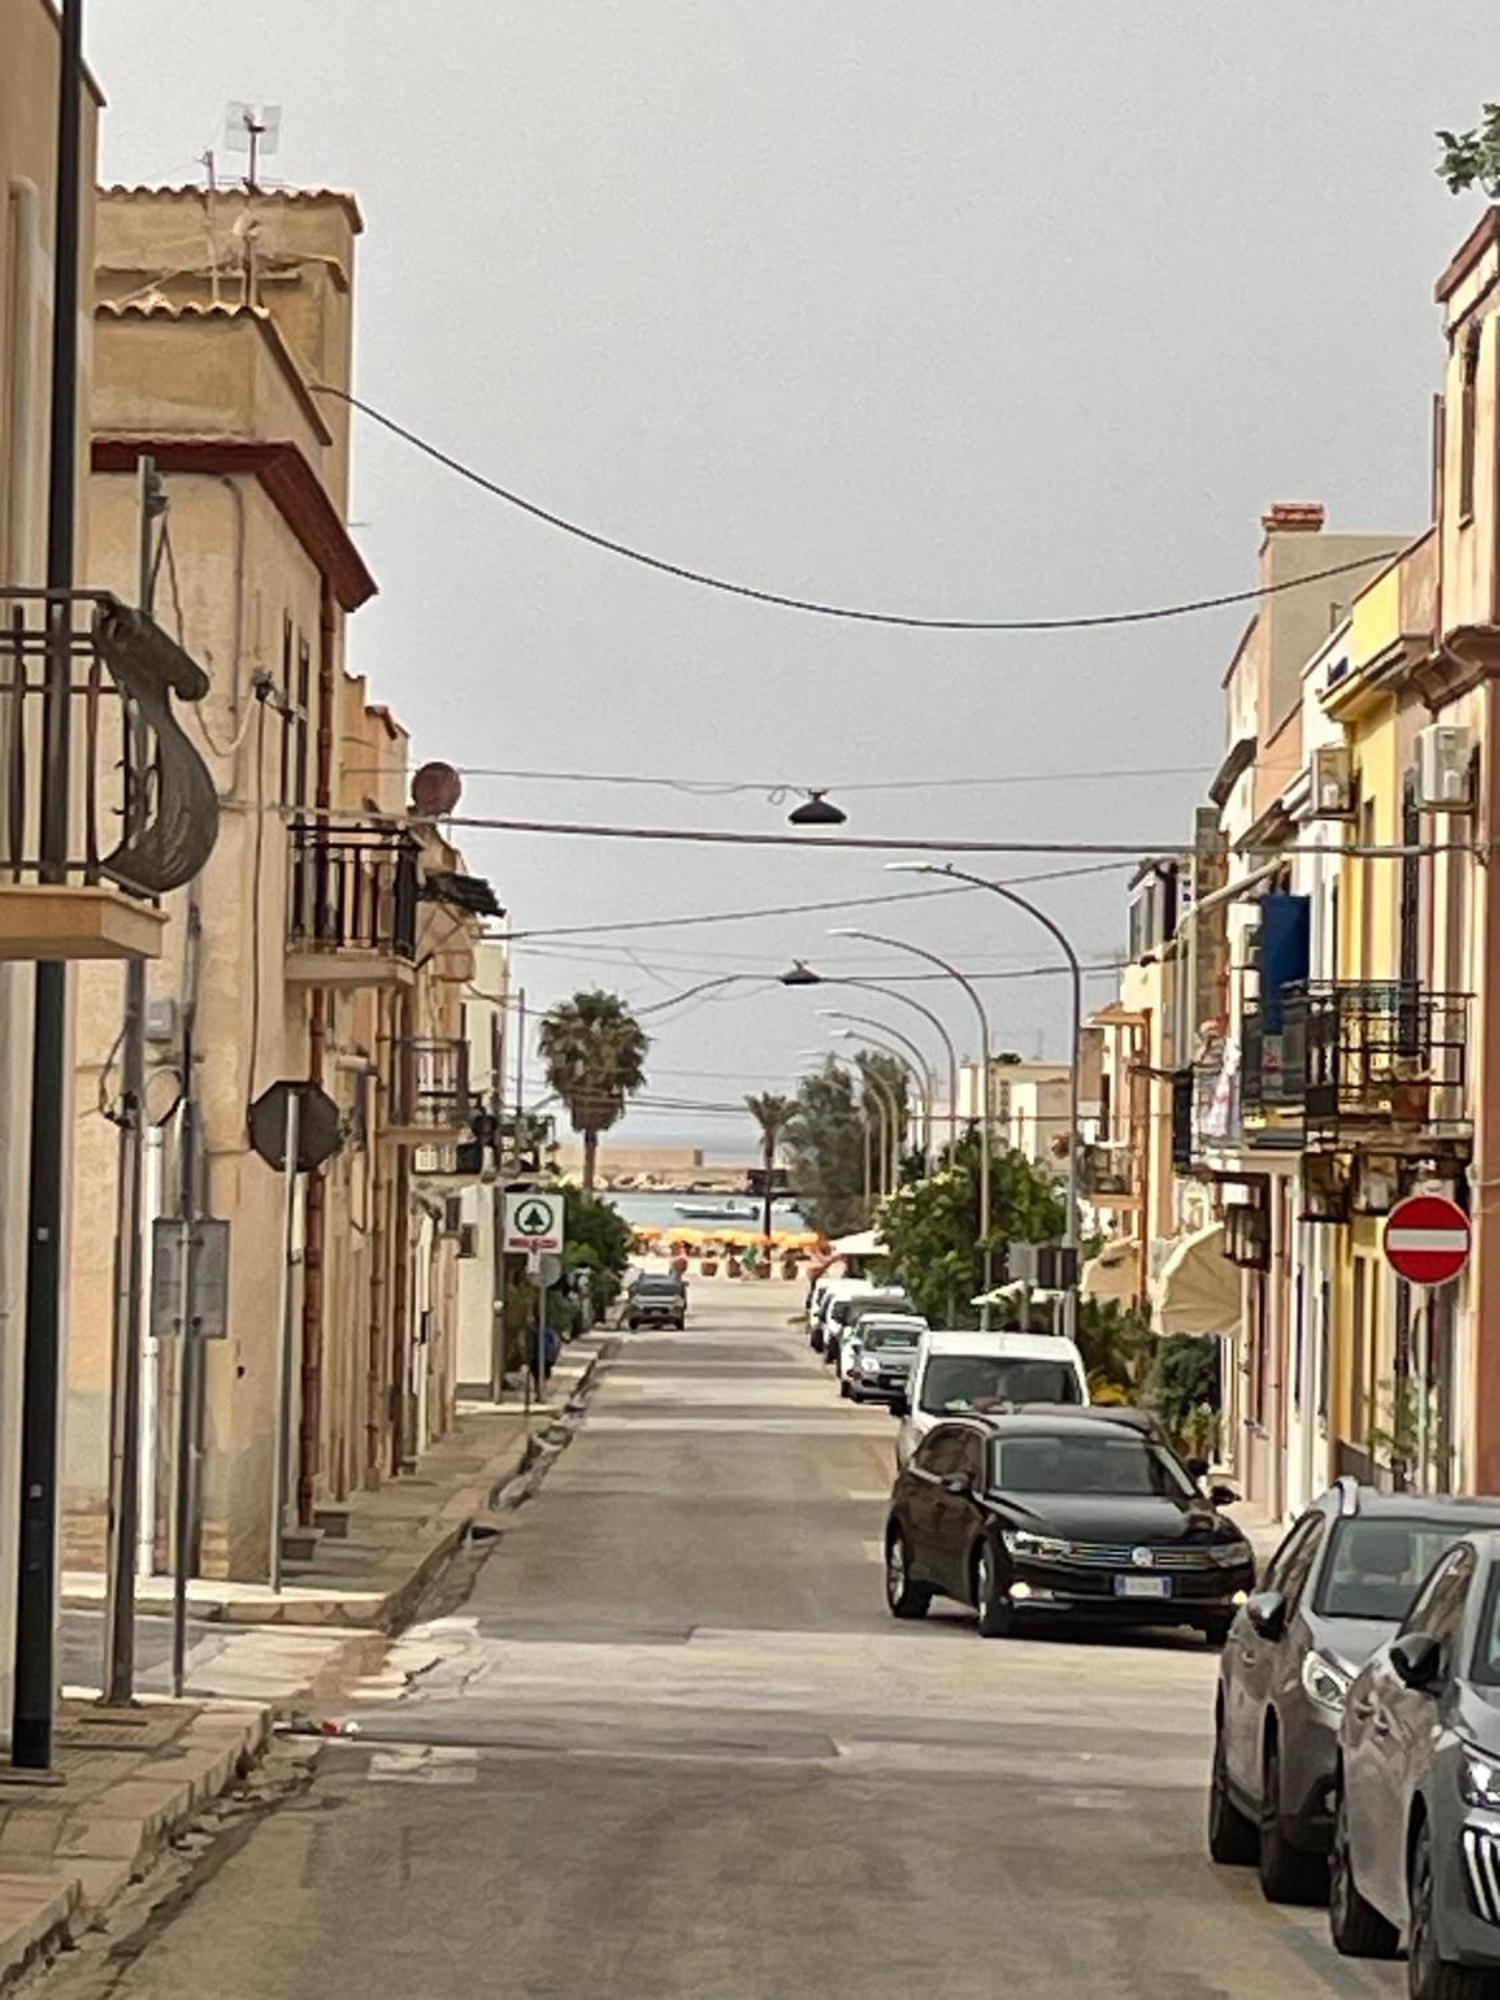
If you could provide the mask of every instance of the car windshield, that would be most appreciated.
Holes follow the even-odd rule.
[[[663,1295],[676,1296],[682,1291],[681,1280],[670,1276],[646,1276],[639,1279],[635,1288],[637,1295]]]
[[[1500,1688],[1500,1566],[1490,1570],[1471,1669],[1471,1678],[1481,1685]]]
[[[850,1324],[874,1308],[881,1307],[892,1312],[899,1310],[902,1302],[898,1299],[860,1296],[836,1302],[831,1315],[838,1324]]]
[[[1006,1492],[1117,1495],[1127,1497],[1187,1497],[1196,1493],[1194,1483],[1172,1453],[1147,1438],[1118,1431],[1113,1435],[1029,1436],[993,1440],[991,1447],[991,1476],[995,1487]]]
[[[934,1355],[928,1363],[922,1387],[920,1407],[926,1414],[943,1415],[997,1408],[1008,1403],[1080,1403],[1082,1398],[1076,1375],[1067,1362],[980,1354],[976,1355]]]
[[[1314,1608],[1323,1616],[1374,1619],[1397,1624],[1403,1619],[1419,1587],[1434,1563],[1472,1523],[1383,1516],[1339,1521],[1319,1582]]]
[[[917,1345],[922,1329],[918,1323],[885,1323],[865,1323],[860,1329],[861,1342],[867,1349],[913,1349]]]

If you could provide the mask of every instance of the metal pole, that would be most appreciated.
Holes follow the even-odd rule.
[[[1069,968],[1071,987],[1071,1044],[1069,1094],[1069,1145],[1065,1205],[1064,1244],[1073,1250],[1075,1264],[1080,1246],[1080,1085],[1083,1008],[1083,976],[1080,961],[1069,937],[1047,912],[1005,884],[979,877],[945,864],[923,872],[941,873],[990,890],[1041,923],[1059,945]],[[1078,1290],[1076,1282],[1067,1289],[1063,1309],[1064,1332],[1071,1338],[1077,1337]]]
[[[882,986],[878,982],[862,979],[847,979],[819,975],[820,984],[855,986],[881,994],[884,998],[904,1003],[922,1015],[935,1030],[945,1050],[949,1072],[948,1119],[950,1150],[956,1150],[958,1139],[958,1122],[959,1062],[954,1042],[940,1016],[922,1002],[902,991]]]
[[[57,1493],[62,1312],[62,1240],[68,1106],[67,966],[62,960],[43,960],[36,968],[21,1427],[21,1469],[11,1760],[18,1769],[51,1769],[55,1694]],[[82,0],[61,0],[46,582],[48,640],[41,769],[46,772],[39,846],[42,881],[66,881],[70,818],[69,806],[72,607],[76,516],[83,82]]]
[[[866,1091],[873,1091],[880,1119],[883,1152],[882,1173],[885,1194],[893,1193],[899,1181],[900,1108],[895,1095],[878,1075],[873,1074],[865,1064],[859,1065]]]
[[[893,1056],[911,1076],[915,1084],[926,1169],[931,1172],[933,1123],[931,1078],[919,1046],[901,1031],[875,1019],[837,1010],[826,1010],[830,1017],[857,1024],[874,1032],[859,1038],[868,1046]]]
[[[545,1402],[546,1386],[545,1356],[546,1352],[546,1309],[547,1289],[546,1285],[537,1284],[536,1344],[536,1378],[537,1400],[539,1404]]]
[[[849,937],[909,953],[931,963],[950,976],[969,995],[979,1023],[982,1079],[979,1142],[979,1234],[981,1246],[982,1293],[986,1299],[993,1287],[993,1254],[989,1242],[992,1215],[991,1196],[991,1048],[988,1016],[978,991],[958,968],[931,951],[908,942],[855,929],[838,928],[831,935]],[[991,1308],[987,1302],[980,1309],[980,1327],[987,1331],[991,1323]]]
[[[195,1028],[198,956],[201,915],[194,890],[190,892],[187,916],[187,936],[181,1042],[183,1091],[180,1113],[179,1213],[181,1225],[179,1394],[174,1485],[172,1640],[172,1679],[174,1694],[180,1699],[185,1685],[187,1595],[194,1554],[196,1503],[196,1462],[202,1351],[195,1325],[199,1161],[195,1067]]]
[[[111,1446],[103,1700],[110,1705],[130,1704],[134,1693],[135,1553],[139,1507],[143,1253],[142,1245],[146,974],[144,959],[127,961],[121,1041],[121,1077],[115,1242],[115,1287],[112,1335]],[[154,458],[144,454],[138,462],[139,532],[137,602],[148,615],[152,607],[152,522],[163,507]],[[137,720],[125,716],[130,812],[139,814],[146,778],[143,732]]]
[[[278,1326],[277,1418],[272,1476],[269,1552],[269,1576],[272,1589],[279,1592],[283,1582],[283,1539],[287,1484],[287,1465],[291,1427],[291,1388],[294,1344],[293,1269],[296,1186],[300,1145],[300,1094],[294,1090],[288,1095],[284,1139],[282,1246]]]

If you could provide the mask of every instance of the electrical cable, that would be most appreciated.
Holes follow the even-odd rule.
[[[1120,612],[1045,618],[975,618],[894,613],[796,597],[702,572],[615,540],[550,510],[495,481],[364,400],[335,385],[315,383],[312,390],[335,397],[433,461],[506,504],[582,542],[645,567],[707,589],[774,606],[847,621],[918,630],[1031,633],[1137,625],[1247,603],[1391,561],[1403,551],[1393,549],[1250,590],[1210,595],[1167,605]]]
[[[444,818],[445,827],[569,837],[604,838],[686,844],[795,847],[807,850],[869,850],[873,851],[1049,855],[1060,854],[1113,855],[1138,861],[1144,856],[1186,854],[1192,845],[1180,837],[1169,841],[1104,842],[1054,840],[1002,841],[819,834],[621,826],[609,824],[550,822],[453,814]],[[1289,847],[1276,852],[1296,851]]]
[[[463,778],[491,778],[522,782],[559,782],[626,787],[666,789],[693,797],[760,796],[777,805],[792,795],[807,796],[813,788],[784,781],[687,780],[675,776],[454,765],[453,769]],[[1211,764],[1150,767],[1126,767],[1108,770],[1040,771],[925,779],[823,781],[820,790],[843,794],[985,788],[1047,783],[1077,783],[1204,775],[1214,770]],[[382,767],[351,767],[347,775],[378,775]]]

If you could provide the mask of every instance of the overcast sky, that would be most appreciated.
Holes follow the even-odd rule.
[[[1479,211],[1436,181],[1434,126],[1469,123],[1500,88],[1500,12],[1491,0],[1258,0],[929,0],[528,0],[91,0],[90,55],[108,99],[102,154],[108,178],[191,182],[234,97],[281,104],[279,178],[351,188],[361,201],[357,388],[409,426],[552,509],[684,564],[792,594],[921,614],[996,617],[1086,614],[1249,586],[1261,512],[1276,499],[1323,499],[1333,525],[1405,532],[1426,524],[1429,408],[1442,360],[1432,281]],[[350,625],[350,659],[411,726],[419,753],[470,766],[616,772],[761,786],[732,797],[471,776],[464,810],[502,816],[778,830],[788,807],[763,796],[774,784],[830,785],[859,833],[1180,843],[1223,738],[1219,683],[1242,611],[1114,632],[1000,638],[880,630],[732,600],[631,566],[514,513],[365,425],[357,433],[356,531],[382,592]],[[895,891],[874,855],[631,845],[478,832],[465,845],[525,929]],[[795,953],[842,973],[922,969],[875,947],[826,938],[833,913],[518,950],[518,973],[535,1003],[602,982],[644,1006],[718,973],[776,971]],[[741,984],[656,1016],[652,1093],[720,1102],[787,1081],[826,1034],[819,1003],[915,1021],[903,1007]],[[992,974],[1047,962],[1048,938],[993,898],[972,896],[851,914]],[[990,983],[998,1046],[1064,1054],[1065,984],[1054,977]],[[1123,937],[1123,873],[1053,882],[1038,891],[1087,956],[1108,957]],[[738,1148],[747,1126],[710,1112],[633,1114],[628,1130]],[[850,784],[1021,775],[1030,783],[853,793]],[[970,1051],[976,1032],[960,993],[922,985]],[[1012,879],[1046,862],[995,863]]]

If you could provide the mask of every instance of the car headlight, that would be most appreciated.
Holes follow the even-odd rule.
[[[1251,1552],[1247,1544],[1239,1541],[1213,1545],[1208,1553],[1213,1561],[1226,1568],[1243,1567],[1252,1560]]]
[[[1500,1760],[1472,1746],[1460,1744],[1459,1787],[1464,1800],[1470,1805],[1500,1811]]]
[[[861,1372],[874,1374],[879,1372],[880,1363],[878,1355],[866,1352],[859,1355],[858,1364]]]
[[[1342,1715],[1346,1697],[1353,1678],[1342,1666],[1324,1654],[1310,1651],[1303,1658],[1301,1669],[1302,1685],[1313,1703],[1335,1717]]]
[[[1042,1535],[1023,1530],[1002,1531],[1002,1540],[1008,1552],[1014,1555],[1056,1559],[1065,1558],[1072,1554],[1072,1543],[1064,1539]]]

